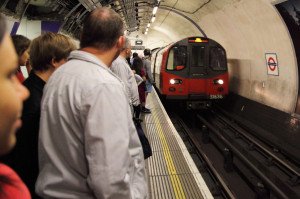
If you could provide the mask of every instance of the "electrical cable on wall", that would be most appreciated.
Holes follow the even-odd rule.
[[[208,1],[204,3],[198,8],[194,11],[193,12],[189,12],[184,10],[179,10],[181,9],[174,8],[174,5],[173,7],[169,6],[164,6],[170,8],[171,8],[177,11],[184,12],[182,13],[195,14],[197,12],[206,5],[212,1],[213,0],[208,0]]]

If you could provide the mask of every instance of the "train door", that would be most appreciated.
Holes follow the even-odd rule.
[[[189,54],[189,75],[188,75],[190,80],[189,83],[189,93],[194,94],[204,94],[206,91],[206,83],[205,79],[206,79],[209,72],[208,69],[208,60],[205,58],[208,57],[207,47],[207,43],[191,43],[188,50]]]

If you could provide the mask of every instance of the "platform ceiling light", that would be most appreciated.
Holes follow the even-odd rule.
[[[147,27],[146,31],[147,33],[149,29]]]
[[[145,32],[145,35],[147,35],[147,32]]]
[[[147,28],[151,27],[150,26],[150,23],[148,23]]]
[[[152,24],[155,20],[156,18],[154,15],[151,20]]]
[[[158,6],[155,6],[153,10],[153,13],[151,14],[155,15],[158,9]]]

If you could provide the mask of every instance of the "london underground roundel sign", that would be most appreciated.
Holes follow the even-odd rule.
[[[267,53],[265,54],[267,69],[268,75],[272,75],[279,76],[279,73],[278,62],[276,53]]]

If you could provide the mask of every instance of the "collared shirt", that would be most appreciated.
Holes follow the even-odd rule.
[[[112,72],[116,74],[122,81],[125,85],[126,90],[130,103],[136,106],[140,104],[138,89],[136,80],[135,79],[134,74],[128,64],[126,59],[121,56],[120,56],[115,60],[113,62],[111,68]]]
[[[144,165],[143,152],[131,115],[128,101],[124,87],[118,78],[96,57],[89,53],[82,51],[72,51],[68,62],[57,69],[46,84],[42,101],[39,137],[39,160],[40,172],[36,186],[37,193],[45,198],[58,198],[89,199],[93,198],[110,199],[119,199],[123,198],[134,199],[147,198],[148,193]]]

